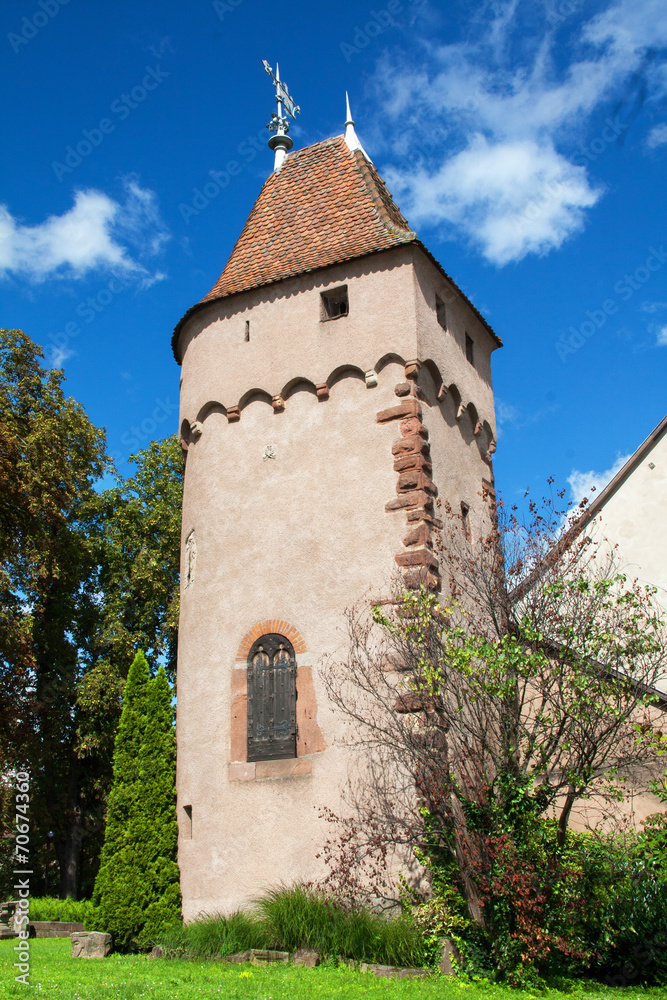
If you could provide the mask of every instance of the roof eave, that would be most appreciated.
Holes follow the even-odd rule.
[[[425,254],[461,297],[470,307],[473,312],[480,321],[499,347],[503,347],[503,342],[483,316],[467,296],[420,239],[416,239],[414,242]]]
[[[625,464],[595,499],[591,502],[586,511],[589,520],[597,513],[637,467],[654,445],[667,430],[667,414],[657,426],[634,452]]]
[[[396,243],[392,246],[378,250],[374,250],[329,262],[327,264],[296,271],[292,274],[286,274],[283,278],[256,283],[234,292],[224,293],[211,298],[201,300],[189,308],[179,321],[173,332],[171,344],[175,360],[180,366],[182,359],[178,353],[178,342],[184,326],[190,318],[206,307],[216,302],[228,300],[255,290],[281,284],[286,281],[291,280],[302,274],[309,274],[316,273],[341,264],[397,249],[402,246],[418,242],[415,232],[405,233],[405,238],[401,238],[401,234],[395,233]]]
[[[230,299],[254,290],[280,284],[301,274],[315,273],[336,265],[363,258],[411,244],[419,247],[456,291],[469,306],[499,347],[503,346],[502,341],[466,295],[413,231],[404,234],[394,233],[397,240],[395,246],[349,257],[288,275],[280,279],[258,283],[236,291],[201,300],[187,310],[174,329],[171,344],[175,360],[179,365],[183,362],[178,352],[178,343],[183,327],[189,319],[210,304]]]

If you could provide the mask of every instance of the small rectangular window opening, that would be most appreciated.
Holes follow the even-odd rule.
[[[439,324],[443,329],[447,329],[446,308],[445,304],[436,294],[435,299],[436,316]]]
[[[183,806],[183,810],[185,817],[183,824],[183,835],[184,839],[192,839],[192,806],[190,805]]]
[[[345,285],[321,293],[321,321],[339,318],[347,315],[349,311],[348,292],[348,287]]]
[[[466,357],[469,363],[474,366],[474,343],[471,337],[466,333],[465,336],[465,345]]]
[[[461,502],[461,513],[462,525],[465,537],[469,542],[471,538],[469,513],[470,509],[468,504]]]
[[[246,319],[245,324],[245,342],[249,342],[250,340],[250,321]]]

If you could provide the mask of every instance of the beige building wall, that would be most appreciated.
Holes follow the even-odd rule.
[[[594,541],[613,550],[617,567],[631,580],[637,579],[640,584],[657,588],[655,599],[667,613],[667,417],[630,459],[626,465],[591,505],[593,520],[587,531]],[[667,695],[667,669],[658,681],[657,687]]]
[[[323,806],[339,812],[351,762],[343,737],[344,721],[327,701],[320,670],[323,657],[345,658],[344,608],[388,593],[399,570],[396,559],[419,551],[403,544],[429,486],[404,484],[394,464],[407,438],[421,434],[438,494],[453,503],[481,504],[482,482],[490,479],[494,421],[489,358],[496,343],[466,302],[451,292],[451,330],[443,330],[435,318],[434,297],[450,288],[439,269],[415,246],[385,252],[211,304],[188,320],[181,336],[183,363],[181,422],[187,453],[183,508],[183,568],[177,695],[179,850],[185,920],[206,912],[229,912],[252,901],[268,886],[322,876],[321,848],[332,830],[320,816]],[[245,655],[254,634],[281,630],[288,625],[297,656],[298,759],[248,764],[245,755]],[[350,315],[325,322],[320,321],[320,291],[347,283]],[[466,329],[475,340],[479,372],[465,358],[462,335]]]
[[[618,546],[618,558],[628,576],[658,588],[658,599],[667,610],[667,427],[658,439],[649,447],[616,490],[609,496],[599,512],[599,532]]]
[[[667,422],[663,422],[644,443],[612,481],[592,503],[590,509],[593,519],[586,527],[586,534],[604,550],[613,551],[618,570],[624,572],[629,579],[657,588],[656,600],[667,610]],[[571,822],[574,829],[586,829],[615,822],[625,823],[637,829],[648,815],[666,809],[656,796],[643,790],[659,772],[639,769],[631,776],[627,776],[627,791],[623,803],[581,802],[573,811]],[[654,726],[665,730],[665,705],[664,700],[651,709]],[[657,681],[656,689],[667,696],[667,670]]]

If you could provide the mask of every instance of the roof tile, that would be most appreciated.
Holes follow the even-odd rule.
[[[377,172],[360,151],[350,152],[343,137],[339,136],[289,154],[280,172],[267,179],[220,278],[202,302],[211,301],[372,252],[387,249],[417,238],[398,209]]]
[[[377,171],[360,150],[351,151],[341,135],[288,154],[279,173],[272,173],[266,180],[222,273],[209,293],[186,312],[176,327],[172,341],[174,353],[178,361],[178,338],[184,322],[207,303],[314,270],[415,241],[422,245],[395,203]]]

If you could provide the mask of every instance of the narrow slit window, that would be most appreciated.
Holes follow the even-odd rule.
[[[439,324],[443,329],[447,329],[446,305],[443,300],[441,300],[436,294],[435,299],[436,318]]]
[[[462,526],[465,537],[469,542],[471,538],[470,523],[470,510],[469,505],[464,502],[461,502],[461,516]]]
[[[466,333],[465,336],[465,345],[466,357],[469,363],[474,366],[474,343],[471,337]]]
[[[320,293],[321,295],[321,321],[325,321],[342,317],[348,315],[349,311],[348,290],[346,285]]]
[[[250,321],[246,319],[245,324],[245,342],[249,342],[250,340]]]
[[[183,808],[184,817],[183,828],[183,833],[184,839],[192,839],[192,805],[185,805]]]

